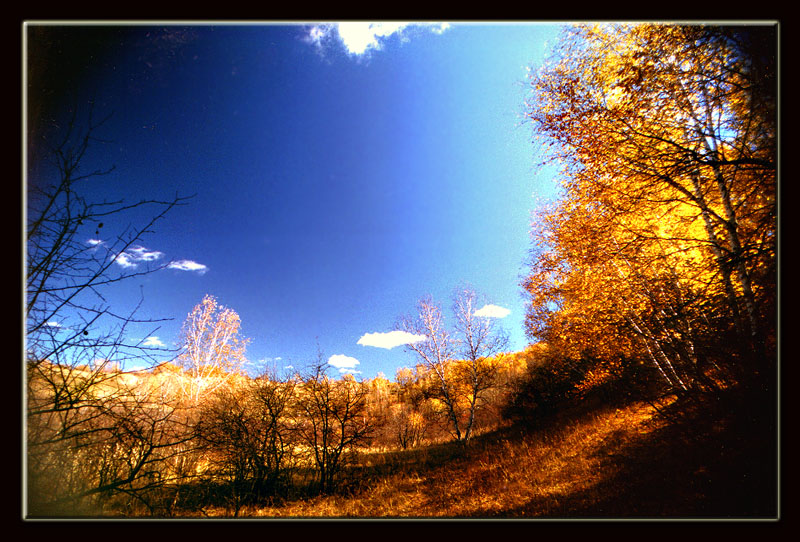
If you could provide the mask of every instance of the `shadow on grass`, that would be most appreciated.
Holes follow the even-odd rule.
[[[638,440],[620,436],[620,441],[612,438],[595,452],[601,461],[597,482],[588,489],[563,495],[557,499],[533,499],[522,506],[504,511],[500,517],[592,518],[601,519],[647,518],[664,519],[778,519],[778,479],[777,432],[775,398],[758,393],[737,393],[720,398],[687,404],[676,403],[661,413],[671,421]]]

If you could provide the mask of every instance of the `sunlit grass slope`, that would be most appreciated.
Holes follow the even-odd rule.
[[[660,405],[661,415],[653,405],[641,402],[618,407],[577,408],[531,427],[508,428],[477,438],[466,451],[450,444],[394,454],[370,454],[351,485],[338,494],[294,501],[278,506],[244,510],[242,515],[254,517],[447,518],[586,518],[767,517],[775,515],[775,469],[769,459],[774,451],[769,425],[722,417],[706,424],[707,406],[681,407],[681,417],[666,416],[676,405]],[[225,510],[205,510],[208,515],[225,515]],[[756,434],[763,429],[765,439]]]

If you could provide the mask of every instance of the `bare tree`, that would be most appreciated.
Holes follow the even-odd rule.
[[[455,355],[454,342],[446,327],[441,309],[429,296],[419,301],[417,307],[417,318],[403,317],[397,327],[403,331],[425,337],[425,340],[407,344],[406,348],[416,354],[426,372],[433,376],[433,387],[426,390],[442,402],[444,411],[457,441],[461,441],[464,437],[461,419],[461,405],[458,400],[458,392],[455,381],[450,370]]]
[[[338,475],[352,453],[358,447],[368,443],[372,435],[373,427],[367,412],[367,401],[368,391],[362,383],[357,381],[349,374],[340,380],[336,380],[327,375],[328,364],[320,357],[305,377],[299,377],[297,392],[297,404],[299,437],[301,441],[313,454],[313,461],[319,475],[320,492],[325,493],[333,489]]]
[[[236,516],[243,505],[267,497],[279,496],[288,482],[288,473],[292,464],[294,441],[294,431],[289,411],[293,397],[295,382],[291,380],[281,381],[268,374],[264,374],[255,379],[244,378],[235,385],[228,385],[217,389],[212,400],[202,406],[197,431],[200,439],[205,445],[206,455],[211,467],[208,472],[213,478],[228,481],[227,496]]]
[[[170,201],[144,200],[129,205],[121,201],[99,203],[86,201],[82,195],[84,186],[93,180],[110,174],[114,168],[82,172],[81,164],[91,143],[99,140],[95,134],[105,121],[95,122],[89,110],[87,127],[82,132],[73,116],[65,130],[65,134],[50,150],[49,168],[38,165],[35,178],[27,177],[26,208],[26,316],[27,357],[33,363],[74,354],[87,348],[104,347],[115,350],[119,361],[126,350],[136,357],[156,349],[138,344],[128,345],[118,341],[119,333],[98,337],[96,329],[102,318],[116,323],[118,331],[136,320],[133,314],[119,314],[109,306],[102,295],[102,289],[108,285],[153,272],[166,266],[121,269],[114,266],[173,208],[184,203],[187,198],[176,197]],[[127,229],[116,235],[103,236],[105,222],[135,209],[148,206],[156,207],[155,215],[141,227]]]
[[[476,412],[479,407],[485,391],[493,387],[497,370],[488,358],[500,352],[508,342],[505,334],[491,318],[476,316],[477,294],[470,288],[464,287],[456,291],[453,308],[456,319],[453,332],[448,331],[441,309],[430,297],[423,298],[417,305],[418,313],[415,318],[403,317],[398,326],[402,330],[426,338],[421,341],[407,344],[406,348],[417,355],[423,373],[418,376],[431,379],[427,389],[428,394],[440,402],[443,413],[448,420],[455,441],[467,442],[473,433]]]
[[[26,513],[45,515],[83,510],[88,500],[121,492],[138,495],[153,484],[152,463],[160,458],[169,440],[167,424],[172,412],[168,406],[154,406],[149,398],[138,396],[121,384],[119,370],[130,360],[153,365],[166,350],[126,339],[129,324],[155,321],[136,318],[138,307],[126,314],[114,310],[103,296],[104,288],[164,267],[122,268],[114,264],[138,243],[173,207],[185,203],[186,198],[140,201],[136,203],[86,201],[85,185],[110,174],[114,169],[83,171],[82,163],[91,144],[101,141],[96,136],[104,121],[95,122],[90,108],[85,128],[78,125],[76,112],[65,126],[60,138],[50,144],[48,160],[37,160],[26,173],[25,238],[25,334],[26,390],[25,488],[27,492]],[[153,217],[140,227],[130,227],[115,235],[106,233],[105,222],[145,207],[154,207]]]
[[[455,328],[459,343],[458,348],[460,360],[457,367],[459,378],[466,389],[468,405],[468,419],[466,423],[464,440],[468,440],[474,427],[475,415],[486,392],[497,385],[498,367],[489,359],[505,350],[508,344],[508,337],[504,330],[497,325],[495,318],[475,315],[479,311],[477,294],[471,287],[460,287],[454,297],[453,310],[455,317]]]

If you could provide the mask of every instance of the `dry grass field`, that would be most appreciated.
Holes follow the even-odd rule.
[[[680,407],[680,418],[669,414],[678,406],[637,402],[622,407],[577,407],[531,427],[509,427],[477,437],[466,450],[450,443],[404,452],[367,454],[337,494],[293,500],[274,506],[242,509],[238,517],[265,518],[594,518],[610,519],[641,518],[775,518],[777,507],[774,432],[755,415],[747,420],[724,415],[713,423],[703,422],[709,406]],[[226,517],[225,509],[204,508],[203,517]]]

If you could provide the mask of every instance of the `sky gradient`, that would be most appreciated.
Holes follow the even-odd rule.
[[[110,289],[107,301],[122,311],[142,299],[141,316],[172,320],[129,328],[131,339],[175,348],[185,316],[208,293],[240,315],[252,369],[265,365],[299,369],[316,360],[318,349],[333,366],[367,379],[381,373],[392,379],[397,369],[417,361],[401,345],[409,338],[390,333],[399,317],[413,313],[418,299],[431,294],[449,316],[453,289],[467,283],[486,298],[486,317],[500,318],[511,339],[509,350],[521,350],[527,343],[523,329],[525,299],[520,285],[529,249],[529,216],[539,202],[553,197],[552,173],[538,168],[530,128],[523,121],[527,68],[538,66],[558,36],[558,25],[540,23],[400,25],[326,24],[147,25],[108,29],[61,27],[28,40],[27,57],[45,63],[31,91],[44,95],[41,118],[61,119],[70,105],[93,99],[96,118],[113,112],[87,159],[86,169],[115,166],[113,173],[92,184],[87,199],[132,201],[194,195],[189,204],[173,209],[134,249],[116,258],[121,271],[170,262],[170,267]],[[88,235],[86,245],[101,251],[108,239]],[[110,236],[128,223],[111,221],[104,229]],[[124,218],[134,223],[149,216],[144,209]]]

